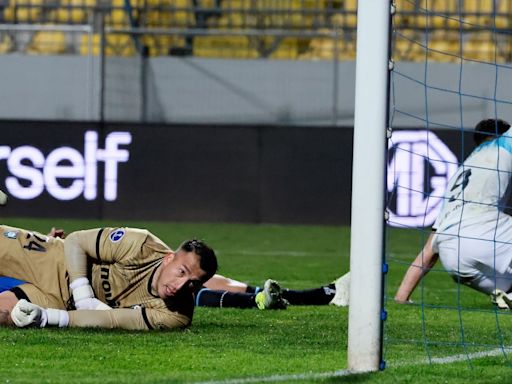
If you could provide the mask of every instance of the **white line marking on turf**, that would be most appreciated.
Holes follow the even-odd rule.
[[[306,380],[338,377],[347,376],[354,374],[354,373],[347,370],[342,370],[338,371],[328,372],[312,373],[296,374],[280,375],[276,375],[257,377],[252,377],[233,379],[229,379],[217,381],[198,382],[195,384],[244,384],[248,383],[271,382],[275,382],[293,380]]]
[[[277,375],[255,377],[239,378],[214,381],[197,382],[194,384],[241,384],[265,382],[275,382],[295,380],[299,381],[328,378],[333,378],[361,374],[347,370],[341,370],[339,371],[312,373]],[[420,361],[405,362],[388,366],[391,367],[399,367],[434,364],[446,364],[463,361],[469,359],[475,359],[498,356],[506,352],[512,352],[512,346],[505,346],[502,348],[487,351],[483,351],[465,354],[461,354],[437,358],[418,360]]]
[[[510,352],[511,347],[504,346],[503,349],[500,348],[487,351],[483,351],[470,353],[466,354],[461,354],[450,356],[438,358],[432,358],[431,361],[432,364],[447,364],[455,362],[458,362],[470,359],[475,359],[487,357],[492,357],[502,355],[505,353]],[[428,359],[426,359],[418,363],[421,364],[428,364],[430,363]],[[414,364],[403,364],[406,365],[416,365]]]

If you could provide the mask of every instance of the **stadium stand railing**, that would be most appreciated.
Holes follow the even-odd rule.
[[[36,31],[22,37],[4,31],[0,37],[0,53],[19,51],[34,54],[88,54],[101,55],[101,35],[105,34],[105,55],[131,56],[142,54],[149,56],[176,55],[191,55],[210,58],[266,58],[320,60],[353,60],[355,56],[355,33],[357,25],[357,0],[45,0],[0,0],[0,20],[5,24],[62,25],[91,25],[95,33],[71,39],[66,32],[51,31]],[[510,61],[512,55],[508,39],[512,23],[511,2],[507,0],[428,0],[428,12],[426,0],[396,0],[395,27],[398,31],[394,44],[398,59],[423,62],[426,51],[420,47],[429,43],[428,59],[449,62],[461,57],[473,60],[485,60],[495,55],[498,62]]]

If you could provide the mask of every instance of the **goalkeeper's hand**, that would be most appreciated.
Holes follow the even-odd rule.
[[[94,297],[94,293],[92,288],[87,278],[81,277],[74,280],[70,285],[76,309],[79,310],[108,310],[112,308]]]
[[[51,309],[45,309],[22,298],[13,308],[11,312],[11,318],[14,324],[18,327],[23,327],[34,326],[45,327],[48,325],[57,325],[60,327],[66,327],[69,322],[69,316],[67,312],[63,310]]]

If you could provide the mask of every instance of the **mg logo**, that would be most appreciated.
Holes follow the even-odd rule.
[[[429,226],[433,224],[438,214],[442,204],[442,200],[448,181],[458,168],[458,160],[448,147],[431,131],[395,131],[388,145],[388,154],[389,152],[387,187],[390,198],[388,223],[393,226],[411,226],[418,227]]]

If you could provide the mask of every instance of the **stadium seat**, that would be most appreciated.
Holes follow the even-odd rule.
[[[420,29],[431,28],[441,29],[452,28],[458,28],[460,23],[458,12],[458,0],[417,0],[415,6],[416,16],[411,24],[413,26]]]
[[[411,61],[416,62],[420,62],[425,60],[426,50],[421,44],[423,44],[423,41],[418,41],[418,37],[411,34],[408,38],[397,36],[394,42],[394,47],[393,51],[394,55],[394,60]],[[421,36],[423,34],[415,32]]]
[[[41,21],[43,13],[43,9],[42,5],[44,4],[43,0],[10,0],[8,4],[4,10],[4,21],[11,23],[28,23]]]
[[[0,36],[0,54],[5,54],[11,52],[13,48],[13,43],[11,38],[8,34],[2,33]]]
[[[39,31],[34,34],[31,40],[26,49],[26,53],[31,54],[44,54],[48,55],[63,54],[67,52],[66,34],[62,32],[58,31]]]
[[[491,32],[479,32],[471,34],[463,46],[463,55],[464,59],[477,60],[479,61],[492,63],[497,62],[505,62],[507,57],[506,52],[509,52],[508,42],[504,41],[506,49],[501,49],[501,45],[496,40],[496,36]]]
[[[148,29],[155,28],[173,28],[185,30],[188,27],[195,27],[195,23],[194,8],[191,0],[165,0],[160,1],[152,0],[146,0],[146,7],[140,16],[141,25]],[[141,37],[141,43],[150,56],[157,56],[175,54],[183,55],[192,53],[191,42],[192,38],[183,34],[170,35],[168,34],[148,34]]]
[[[511,21],[512,3],[508,0],[499,0],[499,2],[497,3],[495,19],[495,24],[496,28],[505,30],[509,29],[511,25]]]
[[[311,40],[307,51],[299,56],[299,59],[308,60],[333,60],[337,54],[337,60],[355,60],[355,39],[346,37],[350,35],[340,35],[340,36],[336,43],[332,38],[324,37],[314,38]],[[328,32],[328,29],[323,31]]]
[[[260,57],[258,51],[252,46],[248,37],[244,36],[198,36],[194,38],[193,47],[194,56],[209,58],[228,58],[251,59]]]
[[[394,22],[397,27],[404,28],[413,27],[415,22],[416,14],[415,4],[413,0],[404,0],[396,2],[396,13],[394,18]]]
[[[459,38],[460,36],[459,32],[455,31],[437,30],[428,35],[428,59],[433,61],[446,62],[456,62],[460,60],[460,42]]]
[[[464,27],[470,29],[477,27],[494,27],[494,0],[463,0],[462,3],[463,5],[462,12],[464,16]]]
[[[122,56],[127,57],[136,55],[137,53],[134,42],[130,35],[124,34],[110,34],[106,36],[105,56]],[[92,55],[96,56],[100,55],[101,43],[101,36],[98,34],[92,34],[92,41],[87,33],[81,36],[80,49],[81,55]]]
[[[68,24],[84,24],[88,22],[90,13],[92,10],[92,8],[96,6],[96,0],[60,0],[60,6],[54,11],[50,17],[53,22]]]
[[[344,0],[343,5],[344,13],[343,27],[346,28],[355,29],[357,26],[357,0]]]
[[[106,20],[106,24],[110,26],[117,27],[126,27],[130,26],[130,20],[129,16],[126,11],[125,6],[125,0],[111,0],[111,4],[112,8],[111,12],[107,15]]]
[[[298,38],[286,38],[281,41],[275,41],[273,37],[251,38],[244,36],[199,36],[194,39],[194,55],[198,57],[215,58],[229,58],[250,59],[266,57],[274,59],[296,59],[298,55]]]

